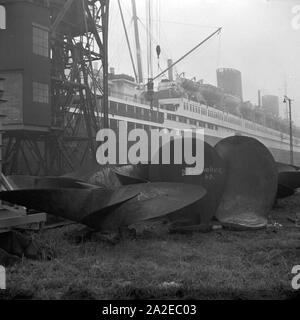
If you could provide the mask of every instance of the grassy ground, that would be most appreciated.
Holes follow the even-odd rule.
[[[300,229],[286,219],[300,210],[300,194],[297,195],[278,202],[273,211],[273,220],[284,226],[279,228],[269,228],[264,230],[239,232],[235,231],[217,230],[207,233],[197,233],[188,235],[147,232],[134,239],[129,237],[116,241],[104,241],[97,238],[77,244],[71,236],[80,226],[75,225],[44,231],[34,237],[49,248],[54,254],[51,260],[35,261],[24,259],[21,264],[7,269],[7,290],[3,298],[64,299],[162,299],[166,298],[173,299],[283,299],[296,297],[296,293],[291,287],[291,270],[294,265],[300,264]]]

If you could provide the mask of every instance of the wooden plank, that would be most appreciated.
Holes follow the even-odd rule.
[[[12,215],[11,217],[7,217],[7,215],[4,219],[0,214],[0,229],[10,228],[19,226],[23,225],[27,225],[29,224],[45,222],[46,220],[46,214],[44,213],[37,213],[35,214],[31,214],[24,216],[19,215],[21,216]]]
[[[45,224],[43,227],[43,229],[51,229],[63,227],[69,225],[76,224],[76,222],[70,221],[64,221],[60,222],[48,224]]]
[[[38,231],[42,229],[44,229],[45,222],[37,222],[29,224],[13,227],[13,229],[18,230],[36,231]]]
[[[15,207],[4,205],[2,204],[0,208],[0,219],[2,218],[14,216],[25,216],[27,215],[25,207],[17,206],[13,206]]]

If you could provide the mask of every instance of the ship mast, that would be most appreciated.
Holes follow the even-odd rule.
[[[120,0],[118,0],[118,4],[120,13],[123,26],[123,27],[125,34],[127,44],[129,51],[131,61],[135,77],[136,82],[139,82],[137,73],[134,61],[131,47],[127,30],[125,23],[125,21],[121,5]]]
[[[138,77],[138,83],[143,83],[143,76],[142,63],[141,50],[138,25],[138,20],[137,13],[136,4],[135,0],[132,0],[133,19],[134,25],[135,38],[136,48],[137,61]]]

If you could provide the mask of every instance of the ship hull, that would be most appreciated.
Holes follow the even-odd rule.
[[[110,97],[110,111],[115,111],[109,115],[111,128],[116,129],[119,127],[118,122],[123,121],[128,122],[128,129],[138,128],[145,129],[148,133],[150,129],[163,129],[163,128],[180,130],[191,129],[204,129],[204,140],[214,147],[219,141],[230,136],[239,135],[248,136],[256,139],[266,146],[273,156],[275,160],[279,162],[290,163],[290,154],[289,135],[280,131],[272,129],[257,123],[249,121],[237,116],[216,109],[202,104],[179,98],[165,99],[159,101],[160,105],[158,109],[151,109],[149,105],[141,103],[114,97]],[[300,166],[300,137],[293,136],[293,151],[294,165]],[[153,117],[156,112],[157,116]]]

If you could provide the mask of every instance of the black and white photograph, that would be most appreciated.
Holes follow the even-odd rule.
[[[0,0],[0,304],[13,300],[96,300],[97,319],[108,317],[170,316],[199,317],[201,312],[200,301],[214,300],[299,300],[300,293],[300,0]]]

